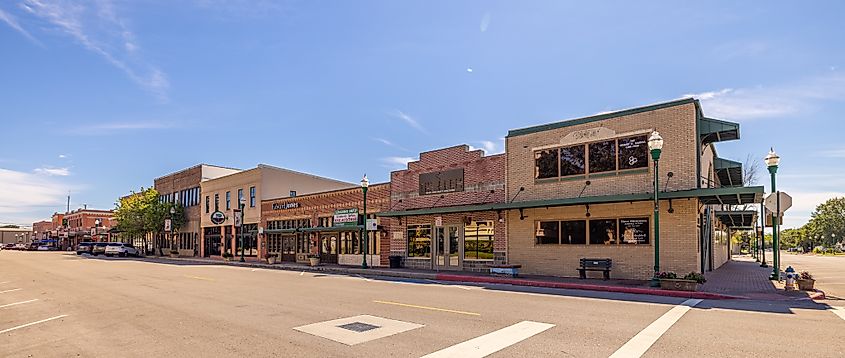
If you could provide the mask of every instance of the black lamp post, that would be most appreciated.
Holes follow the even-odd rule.
[[[240,232],[240,257],[239,262],[245,262],[244,253],[245,249],[244,244],[244,227],[243,223],[245,203],[245,198],[240,196],[239,201],[239,205],[240,213],[239,211],[240,219],[240,228],[239,226]]]
[[[367,194],[369,183],[366,173],[361,181],[361,185],[363,192],[363,216],[364,220],[363,239],[363,257],[362,268],[367,270],[368,266],[367,262],[368,248],[368,240],[367,217]]]

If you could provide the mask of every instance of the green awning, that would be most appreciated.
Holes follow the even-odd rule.
[[[717,211],[714,213],[717,219],[725,225],[732,229],[753,229],[755,223],[757,218],[757,210],[751,210],[749,211]]]
[[[739,124],[722,120],[704,117],[698,118],[698,129],[702,145],[711,143],[732,140],[740,139]]]
[[[714,158],[714,167],[715,173],[719,180],[721,186],[728,186],[732,187],[744,185],[743,180],[742,163],[721,158]]]
[[[553,199],[490,204],[439,207],[378,213],[377,216],[388,217],[397,217],[423,215],[456,213],[518,209],[566,206],[592,204],[604,204],[624,202],[643,201],[653,200],[653,193],[639,193],[635,194],[606,195],[571,198]],[[762,185],[753,187],[736,187],[706,188],[666,192],[661,192],[659,196],[661,200],[692,198],[698,198],[704,204],[723,204],[734,205],[753,204],[761,202],[764,191]]]

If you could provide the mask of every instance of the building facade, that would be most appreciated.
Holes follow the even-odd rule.
[[[504,154],[485,156],[482,150],[470,150],[467,144],[421,153],[418,161],[408,162],[407,169],[391,172],[391,210],[379,215],[386,218],[396,218],[396,224],[391,226],[390,235],[391,255],[403,256],[405,267],[421,269],[445,270],[488,271],[490,265],[507,262],[507,219],[503,212],[493,208],[493,204],[505,203],[505,178],[506,158]]]
[[[30,238],[32,234],[32,230],[28,228],[0,228],[0,244],[17,243],[24,243],[29,242]]]
[[[613,277],[645,280],[652,277],[654,261],[654,162],[650,155],[647,142],[652,132],[658,131],[664,142],[657,175],[659,187],[660,270],[682,273],[707,271],[716,268],[729,259],[729,240],[726,234],[728,226],[741,227],[742,223],[727,223],[715,214],[738,205],[759,203],[763,187],[743,187],[741,169],[735,162],[727,167],[715,155],[714,142],[739,138],[739,125],[705,117],[697,100],[684,99],[660,104],[510,131],[506,139],[507,167],[507,197],[512,199],[501,207],[507,209],[509,263],[522,265],[524,273],[555,276],[576,276],[581,258],[609,258],[613,260]]]
[[[259,226],[262,221],[261,201],[267,199],[285,197],[290,197],[324,191],[354,187],[353,184],[281,168],[260,164],[255,168],[203,181],[201,185],[201,190],[200,221],[202,237],[199,251],[202,256],[219,256],[227,252],[233,255],[257,258],[259,253],[258,238]],[[242,227],[235,227],[235,216],[242,198],[244,205]]]
[[[36,222],[32,224],[32,228],[33,240],[50,240],[50,232],[54,229],[52,220],[44,220],[42,221]]]
[[[388,235],[391,225],[391,219],[376,218],[376,214],[388,210],[390,205],[390,183],[369,185],[367,196],[366,218],[377,220],[377,230],[368,231],[366,243],[362,238],[364,226],[364,212],[363,189],[359,187],[321,192],[302,196],[263,200],[261,205],[263,234],[259,238],[261,252],[277,256],[281,261],[307,263],[309,255],[319,255],[321,262],[348,265],[361,265],[366,251],[368,266],[387,266],[390,249]]]
[[[94,242],[109,241],[109,230],[114,226],[113,217],[113,212],[110,210],[99,210],[98,209],[78,209],[64,214],[62,221],[66,223],[66,229],[60,233],[59,247],[63,250],[75,247],[79,242],[96,241]]]
[[[159,194],[161,201],[178,204],[183,208],[185,221],[180,227],[174,229],[170,235],[162,235],[154,236],[152,242],[148,244],[148,252],[154,252],[157,254],[170,253],[161,251],[157,252],[151,248],[172,248],[178,251],[181,256],[193,256],[198,255],[200,249],[201,217],[201,206],[202,202],[201,193],[201,182],[236,173],[240,171],[239,169],[229,168],[204,164],[200,164],[189,168],[154,179],[154,187]]]

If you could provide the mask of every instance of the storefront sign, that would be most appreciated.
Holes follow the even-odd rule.
[[[437,216],[436,218],[435,216],[435,226],[438,227],[442,227],[443,225],[442,221],[442,217],[441,216]]]
[[[358,208],[351,208],[349,209],[341,209],[335,210],[334,215],[333,222],[333,226],[337,227],[354,226],[358,224]]]
[[[378,220],[376,219],[367,219],[366,224],[366,230],[369,231],[376,231],[378,227]]]
[[[436,172],[425,173],[419,174],[419,195],[439,194],[443,193],[458,192],[464,191],[464,168],[458,168],[449,170]]]
[[[600,128],[595,128],[576,131],[568,134],[561,139],[560,144],[570,144],[587,142],[615,137],[616,132],[606,127],[598,127]]]
[[[210,219],[213,224],[218,225],[222,224],[226,221],[226,217],[224,213],[220,211],[216,211],[211,214]]]
[[[627,218],[625,219],[619,219],[620,243],[627,244],[649,244],[649,218]]]
[[[272,206],[272,210],[281,210],[299,208],[300,204],[297,202],[291,202],[287,203],[273,203]]]

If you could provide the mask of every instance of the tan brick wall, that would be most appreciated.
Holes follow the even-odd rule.
[[[654,237],[650,235],[650,244],[644,245],[535,245],[535,221],[546,220],[580,220],[587,219],[585,206],[562,207],[524,210],[525,220],[520,220],[519,210],[510,210],[507,215],[508,225],[508,263],[523,265],[522,272],[529,274],[561,276],[578,276],[579,258],[613,258],[613,268],[610,277],[628,279],[647,279],[652,276],[654,255]],[[661,201],[660,224],[660,263],[662,271],[672,271],[683,274],[693,271],[699,272],[698,234],[696,227],[698,208],[697,199],[673,200],[674,213],[667,213],[669,205],[668,201]],[[649,217],[650,234],[654,226],[652,202],[634,202],[630,203],[595,205],[590,206],[591,219],[635,217]],[[591,277],[601,277],[601,272],[593,272]]]
[[[557,145],[567,134],[586,129],[605,128],[616,132],[616,137],[624,137],[629,133],[659,131],[664,140],[664,147],[660,162],[660,188],[672,191],[677,190],[692,189],[697,187],[696,157],[699,153],[696,145],[696,112],[694,103],[688,103],[671,107],[593,122],[506,138],[507,156],[507,197],[512,198],[522,186],[526,190],[517,197],[516,201],[538,200],[584,196],[641,193],[653,192],[653,166],[649,158],[648,172],[615,176],[587,177],[583,179],[554,182],[535,183],[534,172],[534,148]],[[666,184],[668,171],[674,172],[674,177]],[[581,194],[587,180],[592,182]]]

